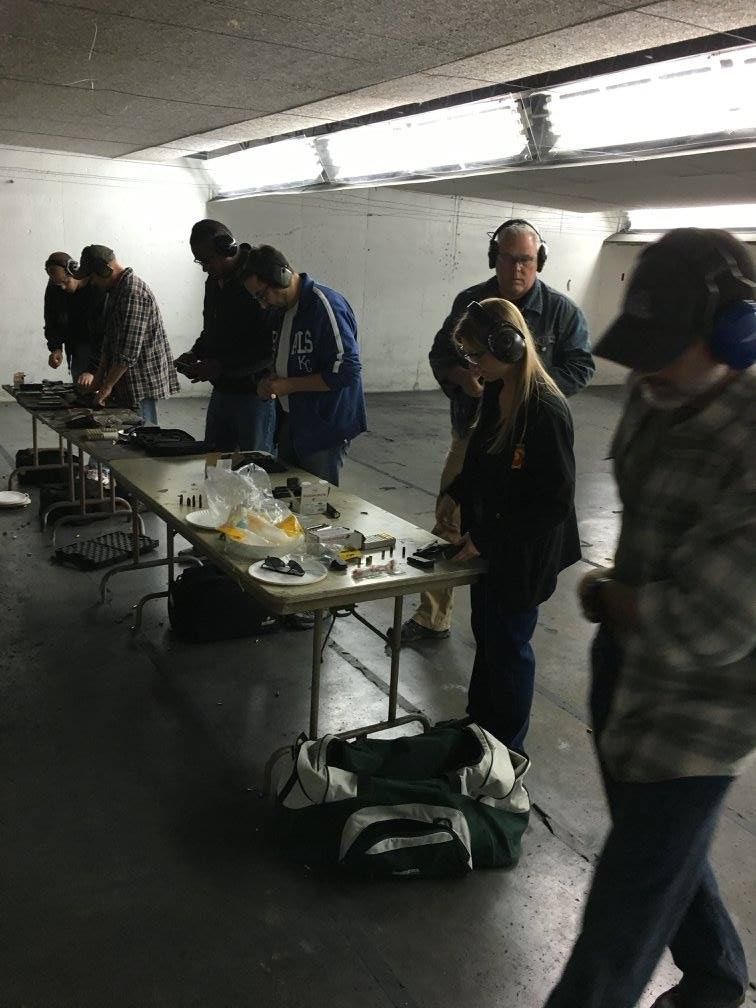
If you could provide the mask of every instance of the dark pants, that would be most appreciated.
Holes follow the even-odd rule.
[[[561,979],[547,1002],[547,1008],[633,1008],[643,991],[667,945],[683,977],[680,984],[687,1003],[698,1008],[719,1008],[737,1003],[747,989],[748,977],[742,945],[722,901],[707,857],[724,795],[732,781],[730,777],[687,777],[651,783],[631,783],[615,780],[598,757],[613,824],[599,858],[584,913],[582,928]],[[621,662],[621,653],[605,629],[601,628],[594,642],[592,654],[593,671],[592,706],[595,740],[599,737],[609,712]]]
[[[486,576],[471,586],[471,625],[476,644],[475,658],[469,687],[467,712],[475,721],[511,749],[522,751],[529,724],[534,688],[535,660],[531,642],[538,616],[538,608],[516,612],[506,607],[492,577]]]
[[[348,442],[342,442],[335,446],[303,454],[296,453],[291,436],[289,416],[282,409],[279,413],[278,446],[278,454],[281,459],[312,474],[320,479],[324,479],[334,486],[338,486],[341,471],[348,446]]]
[[[205,440],[211,447],[219,451],[273,451],[275,423],[275,402],[261,399],[252,392],[238,393],[213,389],[206,414]]]

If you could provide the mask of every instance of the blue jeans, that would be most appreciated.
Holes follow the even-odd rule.
[[[699,1008],[715,1008],[736,1003],[749,984],[743,947],[721,900],[707,855],[724,796],[731,783],[731,777],[688,777],[649,783],[622,782],[614,779],[598,757],[613,824],[599,858],[584,913],[582,928],[562,976],[547,1002],[547,1008],[632,1008],[644,990],[666,946],[683,975],[681,985],[686,1002]],[[592,645],[593,683],[591,700],[595,740],[600,734],[611,706],[621,661],[621,651],[603,627]]]
[[[253,392],[236,393],[213,389],[208,406],[205,429],[205,440],[211,448],[221,451],[263,451],[272,453],[275,427],[275,401],[259,399]]]
[[[138,405],[137,411],[144,421],[146,426],[159,426],[157,412],[157,400],[153,398],[143,398]]]
[[[348,447],[348,442],[342,442],[335,446],[304,454],[296,453],[291,437],[289,416],[284,413],[279,419],[278,446],[278,454],[281,459],[296,467],[303,469],[317,477],[326,480],[335,487],[339,485],[340,473]]]
[[[522,751],[529,724],[534,689],[535,659],[531,643],[538,616],[538,609],[512,611],[504,605],[491,576],[485,576],[471,586],[471,627],[477,645],[468,693],[467,713],[478,723],[511,749]]]

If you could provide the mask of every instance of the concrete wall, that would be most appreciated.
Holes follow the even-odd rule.
[[[176,354],[189,347],[201,328],[202,276],[188,250],[188,233],[193,221],[204,216],[209,190],[202,174],[187,169],[82,156],[50,154],[16,148],[0,148],[0,218],[4,227],[0,253],[0,380],[7,383],[17,369],[39,377],[67,377],[63,370],[51,371],[47,364],[48,353],[43,337],[43,296],[46,280],[43,264],[51,250],[65,250],[77,257],[85,244],[102,243],[113,247],[122,263],[132,266],[154,290],[162,310],[171,346]],[[196,386],[184,385],[196,394]]]
[[[459,290],[490,275],[486,262],[487,233],[509,217],[524,216],[540,229],[551,251],[542,277],[551,285],[567,293],[583,308],[592,326],[600,315],[598,269],[603,240],[618,229],[618,214],[579,214],[459,197],[436,196],[398,188],[375,188],[293,196],[265,196],[208,203],[207,215],[226,222],[239,240],[273,244],[285,252],[295,266],[346,294],[358,317],[366,389],[374,391],[436,388],[426,359],[431,342]]]

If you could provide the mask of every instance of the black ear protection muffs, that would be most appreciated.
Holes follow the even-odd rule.
[[[227,232],[220,232],[212,236],[212,243],[215,250],[219,255],[225,258],[232,258],[238,253],[238,245],[233,235]]]
[[[94,272],[98,277],[107,278],[111,276],[113,271],[109,264],[103,259],[103,258],[94,256],[96,257],[92,257],[92,261],[94,268]],[[78,264],[74,264],[74,268],[78,268]]]
[[[489,351],[495,358],[506,363],[514,363],[520,360],[525,352],[525,340],[522,332],[512,324],[494,315],[478,302],[471,302],[466,309],[468,314],[484,332],[485,341]]]
[[[525,219],[509,219],[502,224],[493,232],[489,234],[488,257],[488,264],[490,269],[495,269],[499,249],[498,244],[498,235],[503,231],[515,225],[524,225],[531,228],[537,235],[539,243],[536,259],[537,272],[541,272],[547,260],[548,252],[548,247],[543,241],[537,229]]]

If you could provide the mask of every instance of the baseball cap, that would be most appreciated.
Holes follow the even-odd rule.
[[[748,253],[734,237],[723,230],[683,228],[670,231],[643,252],[630,281],[620,315],[605,332],[595,347],[594,354],[643,373],[652,373],[669,365],[699,339],[708,336],[716,309],[736,299],[751,295],[746,292],[754,286],[746,277],[754,271]]]
[[[111,262],[115,259],[115,254],[113,250],[103,245],[96,244],[83,247],[78,265],[71,272],[74,277],[78,279],[83,279],[101,270],[103,266]]]

